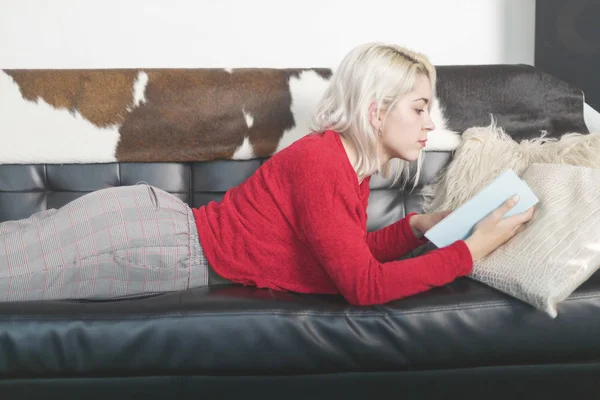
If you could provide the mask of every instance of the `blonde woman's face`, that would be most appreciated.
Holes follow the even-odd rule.
[[[379,139],[379,150],[383,163],[392,158],[400,158],[409,161],[416,161],[426,144],[428,132],[436,128],[430,116],[428,106],[432,98],[432,90],[429,79],[425,76],[420,74],[417,79],[414,89],[396,103],[395,107],[388,113],[381,116],[382,120],[386,117],[381,129],[382,133]]]

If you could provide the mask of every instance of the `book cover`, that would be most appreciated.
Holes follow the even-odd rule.
[[[447,246],[458,240],[464,240],[471,235],[476,224],[490,213],[499,207],[507,200],[514,195],[520,195],[518,203],[503,217],[508,217],[526,211],[540,201],[528,185],[512,170],[507,170],[502,173],[478,193],[425,233],[425,237],[439,248]]]

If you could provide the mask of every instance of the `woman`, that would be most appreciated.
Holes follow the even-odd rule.
[[[425,56],[397,46],[369,44],[352,49],[337,69],[314,115],[313,132],[274,155],[243,183],[227,192],[222,200],[193,210],[173,195],[147,185],[140,185],[105,189],[83,196],[59,209],[38,213],[27,219],[0,224],[0,299],[8,300],[64,298],[116,298],[197,287],[225,280],[253,286],[307,293],[337,293],[355,305],[381,304],[448,283],[471,272],[474,261],[485,256],[510,239],[531,216],[533,210],[508,218],[501,218],[515,204],[512,199],[478,224],[470,237],[419,257],[397,261],[404,254],[426,242],[422,235],[449,212],[421,215],[414,213],[378,231],[367,233],[366,226],[370,178],[375,172],[401,179],[405,163],[419,160],[429,132],[435,128],[429,114],[436,81],[435,69]]]

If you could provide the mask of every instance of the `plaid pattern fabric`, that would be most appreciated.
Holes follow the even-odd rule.
[[[190,207],[178,198],[160,189],[144,184],[104,189],[87,194],[60,208],[39,212],[24,220],[0,223],[0,301],[55,299],[111,299],[180,290],[208,284],[207,264],[199,242],[195,221]]]

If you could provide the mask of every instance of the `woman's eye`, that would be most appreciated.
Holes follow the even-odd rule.
[[[416,110],[418,114],[420,114],[424,112],[424,109],[418,109]]]

